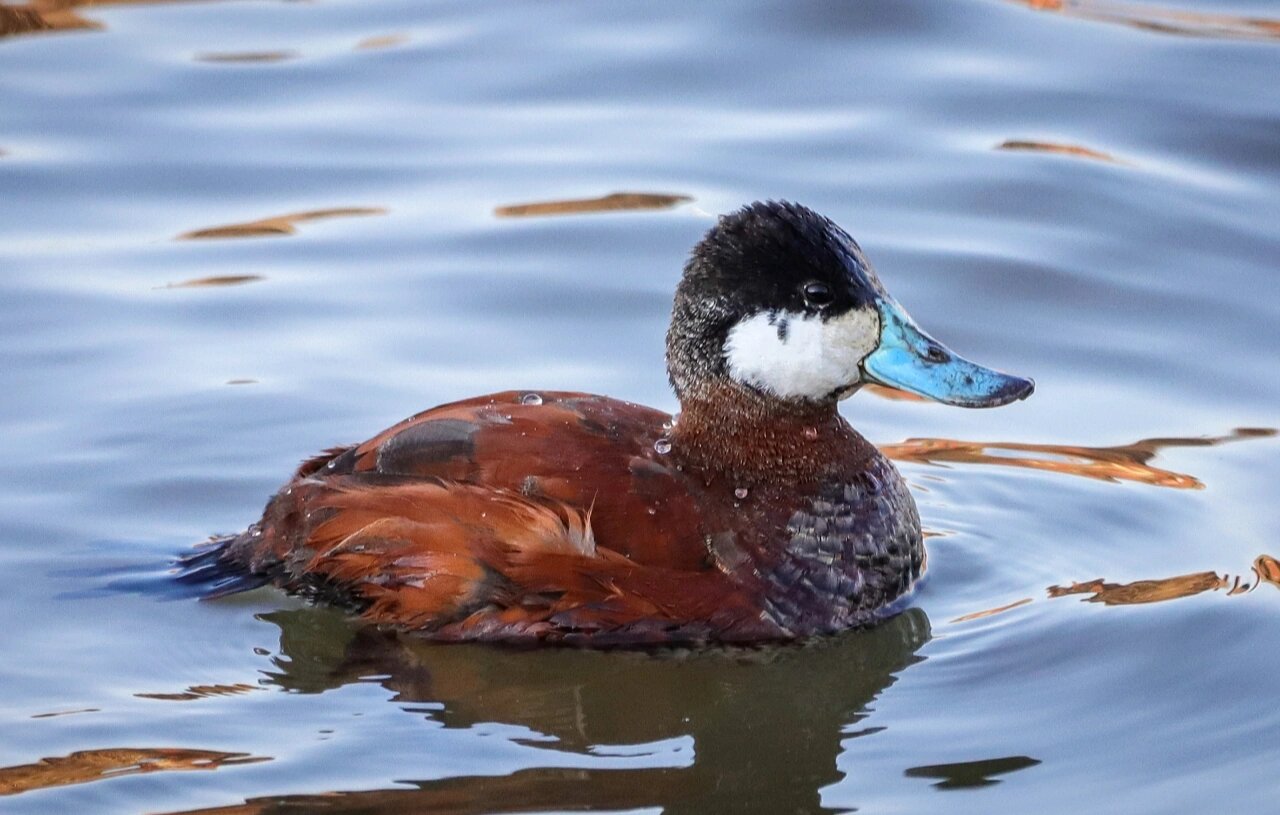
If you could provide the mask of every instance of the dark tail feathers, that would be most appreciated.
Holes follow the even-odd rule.
[[[192,552],[177,559],[176,564],[179,570],[174,580],[198,590],[202,599],[211,600],[258,588],[270,582],[268,577],[251,571],[243,565],[226,556],[228,547],[239,536],[230,536],[212,539],[200,545]]]

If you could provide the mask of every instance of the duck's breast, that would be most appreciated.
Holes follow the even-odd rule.
[[[888,460],[878,456],[860,473],[787,498],[794,508],[785,520],[784,545],[776,548],[774,556],[763,558],[760,570],[767,585],[765,606],[774,621],[798,634],[831,632],[875,621],[884,609],[907,592],[924,569],[925,555],[917,508],[904,480]]]

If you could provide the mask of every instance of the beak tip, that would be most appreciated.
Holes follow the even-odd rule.
[[[1033,379],[1006,375],[1010,380],[1002,392],[990,402],[989,406],[996,407],[1006,405],[1025,400],[1033,394],[1035,389],[1035,383]]]
[[[1016,397],[1017,401],[1025,400],[1033,394],[1035,390],[1035,380],[1030,378],[1025,378],[1023,387],[1019,391]]]
[[[1006,406],[1027,399],[1034,393],[1035,383],[1033,379],[1004,374],[1000,374],[1006,381],[997,389],[990,392],[983,398],[972,401],[952,403],[966,407],[989,408]]]

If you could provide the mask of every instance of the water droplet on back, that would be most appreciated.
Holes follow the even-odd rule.
[[[737,499],[742,500],[747,498],[749,493],[748,488],[744,487],[739,487],[734,489],[734,494]]]
[[[817,440],[819,436],[819,430],[815,427],[806,427],[803,432],[805,438],[809,440]]]
[[[666,438],[659,438],[653,445],[654,449],[658,454],[663,455],[670,453],[672,446],[671,441]]]
[[[543,404],[543,400],[539,393],[527,393],[522,395],[520,399],[521,404],[526,405],[532,405],[534,406]]]

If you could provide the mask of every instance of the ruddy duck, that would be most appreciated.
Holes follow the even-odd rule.
[[[600,395],[514,390],[431,408],[355,446],[335,448],[307,461],[267,505],[262,519],[237,536],[216,540],[185,559],[182,579],[209,584],[212,597],[267,584],[353,607],[369,620],[445,641],[479,640],[608,646],[789,640],[869,624],[881,618],[921,574],[925,557],[917,508],[905,483],[890,462],[841,417],[836,404],[870,382],[953,405],[988,408],[1028,397],[1034,383],[963,360],[923,332],[885,290],[856,242],[832,221],[798,204],[764,201],[722,217],[693,250],[675,294],[666,352],[669,378],[682,407],[678,416]]]

